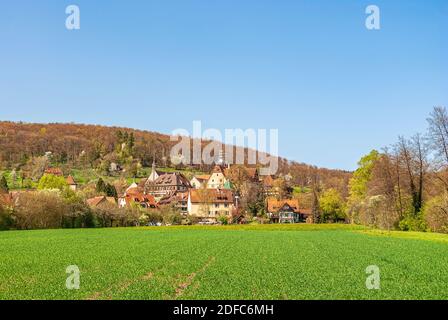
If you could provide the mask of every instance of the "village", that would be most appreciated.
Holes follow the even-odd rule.
[[[244,191],[237,190],[231,176],[231,167],[221,159],[216,162],[212,171],[208,174],[194,175],[190,180],[182,172],[166,172],[158,171],[155,162],[153,162],[150,175],[138,183],[134,182],[128,186],[124,192],[117,197],[99,196],[87,199],[87,203],[93,207],[107,208],[111,205],[123,208],[134,206],[150,211],[164,207],[168,207],[178,211],[183,217],[194,217],[198,224],[217,224],[246,223],[245,212],[243,212],[241,204],[245,199]],[[270,223],[312,223],[311,209],[301,207],[298,199],[286,198],[281,198],[280,187],[276,187],[273,182],[277,179],[288,180],[288,177],[260,176],[257,168],[251,168],[239,165],[238,170],[242,171],[244,182],[261,186],[262,194],[265,204],[265,215]],[[77,189],[77,184],[70,175],[66,180],[72,189]]]
[[[108,216],[111,220],[110,224],[105,223],[101,226],[114,226],[118,224],[112,221],[120,220],[113,216],[117,210],[131,210],[138,218],[134,224],[141,225],[200,224],[204,225],[223,224],[241,224],[253,222],[264,223],[313,223],[312,210],[301,205],[298,199],[292,197],[288,192],[288,181],[292,178],[287,175],[275,176],[271,175],[265,176],[260,175],[258,168],[239,165],[232,165],[226,164],[222,155],[215,162],[212,170],[207,174],[193,174],[189,179],[181,171],[166,172],[158,170],[154,160],[148,176],[127,185],[119,192],[109,184],[105,184],[101,177],[96,183],[96,192],[90,197],[84,196],[83,202],[95,212],[102,212],[98,215]],[[71,174],[64,176],[63,169],[51,166],[46,168],[39,182],[40,192],[53,189],[68,189],[71,193],[78,194],[84,187]],[[11,207],[25,206],[25,195],[30,195],[34,190],[20,190],[1,194],[4,203],[9,203]],[[143,219],[152,213],[162,213],[175,214],[178,218],[168,222],[161,219]],[[122,171],[121,167],[113,162],[110,169],[114,171]],[[248,207],[252,208],[252,215],[249,211]],[[113,193],[106,188],[113,188]]]

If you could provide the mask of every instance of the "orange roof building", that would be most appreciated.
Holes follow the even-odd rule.
[[[193,189],[189,191],[187,208],[188,214],[199,217],[216,219],[218,217],[223,215],[230,217],[235,207],[234,204],[234,196],[232,191],[227,189]]]
[[[298,199],[285,199],[267,198],[267,209],[268,215],[272,222],[285,223],[296,223],[308,221],[311,216],[311,209],[300,208],[299,201]]]
[[[111,206],[115,206],[118,204],[117,203],[115,199],[116,198],[103,196],[99,196],[97,197],[91,198],[86,201],[89,206],[95,208],[105,208],[103,209],[110,208]]]
[[[73,190],[74,191],[76,191],[77,187],[77,184],[73,177],[70,174],[66,179],[66,181],[69,186],[69,188]]]
[[[44,172],[45,174],[49,174],[57,176],[63,176],[63,173],[61,169],[56,167],[50,167],[52,168],[47,168]]]

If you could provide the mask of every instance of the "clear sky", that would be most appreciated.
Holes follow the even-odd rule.
[[[448,1],[387,0],[276,1],[258,0],[169,0],[121,1],[5,0],[0,3],[0,120],[35,122],[68,122],[116,125],[168,133],[177,128],[192,130],[192,120],[200,120],[206,128],[278,128],[280,137],[279,154],[290,159],[331,168],[354,169],[359,158],[373,148],[379,148],[394,142],[399,134],[410,135],[426,129],[426,117],[434,105],[448,105]],[[81,13],[81,30],[70,31],[65,28],[65,7],[71,4],[79,5]],[[370,31],[365,28],[365,7],[372,3],[381,9],[381,30]]]

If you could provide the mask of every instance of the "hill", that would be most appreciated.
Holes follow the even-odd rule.
[[[103,169],[113,162],[129,166],[129,172],[133,171],[132,166],[150,167],[154,160],[158,166],[172,167],[169,160],[170,149],[176,142],[170,141],[170,136],[155,132],[119,127],[114,127],[68,123],[31,123],[0,121],[0,170],[13,169],[19,170],[28,164],[33,158],[40,157],[51,151],[52,165],[67,165],[73,168],[84,168]],[[318,168],[311,165],[289,161],[283,158],[279,158],[279,174],[291,174],[294,185],[305,187],[309,186],[318,178],[325,186],[336,187],[346,194],[346,186],[352,173],[346,171]],[[203,164],[190,168],[196,171],[208,172],[212,166]],[[176,169],[190,169],[178,165]],[[243,150],[247,156],[248,148]],[[201,141],[204,145],[210,141]]]

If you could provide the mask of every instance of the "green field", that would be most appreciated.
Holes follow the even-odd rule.
[[[448,236],[412,233],[388,233],[345,226],[325,225],[321,226],[305,225],[274,226],[180,227],[23,231],[0,232],[0,299],[448,299]],[[366,290],[366,268],[370,265],[377,265],[381,271],[381,290]],[[80,290],[67,290],[65,286],[67,275],[65,271],[68,265],[77,265],[81,271]]]

